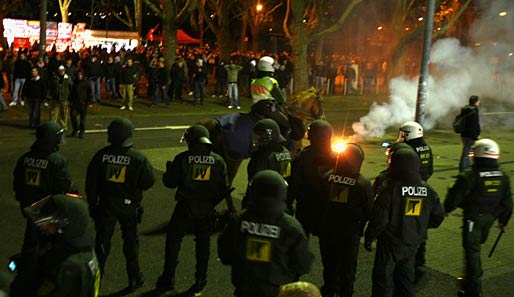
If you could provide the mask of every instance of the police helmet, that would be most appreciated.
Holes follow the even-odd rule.
[[[341,155],[343,157],[343,161],[342,164],[344,164],[343,167],[346,166],[353,172],[351,173],[359,173],[363,162],[364,160],[364,153],[362,149],[358,144],[354,143],[347,143],[345,148]]]
[[[266,200],[285,201],[287,197],[287,183],[281,175],[275,171],[267,169],[257,172],[252,179],[249,184],[249,205],[259,200]]]
[[[390,168],[395,171],[405,173],[419,173],[420,162],[420,158],[412,148],[400,148],[391,155]]]
[[[60,125],[60,124],[53,122],[47,122],[37,127],[36,132],[36,141],[40,146],[45,147],[52,149],[58,146],[61,141],[64,131]]]
[[[332,137],[333,130],[332,125],[328,122],[324,120],[316,120],[312,122],[311,122],[309,126],[308,127],[308,140],[310,140],[311,144],[324,143],[330,142]]]
[[[275,62],[273,58],[269,56],[264,56],[260,58],[257,64],[257,68],[259,71],[266,72],[274,72],[275,70],[273,66],[273,65]]]
[[[474,154],[474,158],[479,158],[498,159],[500,155],[500,149],[497,143],[494,141],[490,139],[479,139],[481,140],[476,141],[472,147],[472,151]]]
[[[257,122],[254,127],[252,136],[253,140],[253,144],[256,146],[260,146],[265,145],[272,143],[282,143],[287,140],[281,135],[279,126],[274,120],[270,119],[262,119]]]
[[[55,194],[57,195],[48,196],[29,206],[22,209],[31,222],[44,232],[53,235],[62,235],[65,240],[74,246],[87,245],[93,245],[92,232],[83,237],[88,230],[90,221],[87,203],[81,196],[72,194]]]
[[[205,144],[212,145],[212,143],[209,138],[210,138],[209,132],[207,128],[203,125],[197,124],[198,125],[193,125],[188,128],[184,133],[183,138],[186,142],[188,145],[193,144],[200,143]]]
[[[399,140],[403,141],[407,141],[418,138],[423,137],[423,130],[422,126],[418,123],[413,121],[410,121],[406,122],[400,127]]]
[[[390,164],[391,158],[392,156],[397,150],[402,149],[413,149],[411,146],[403,142],[397,142],[390,144],[387,148],[385,154],[386,152],[387,158],[387,164]]]
[[[132,138],[134,130],[134,127],[130,120],[123,118],[117,118],[112,121],[108,127],[108,141],[114,145],[118,145],[122,147],[129,147],[134,143]]]

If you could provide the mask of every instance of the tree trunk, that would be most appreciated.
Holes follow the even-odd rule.
[[[135,29],[138,34],[139,38],[140,41],[142,38],[142,20],[143,0],[134,0],[134,5],[135,11],[134,9]]]
[[[260,36],[259,31],[259,26],[255,24],[252,24],[251,26],[252,44],[252,50],[253,52],[257,52],[259,48],[259,40]]]
[[[293,93],[297,93],[308,88],[309,87],[308,74],[308,66],[307,55],[308,41],[303,34],[296,34],[291,41],[291,45],[293,50],[292,57],[294,62],[293,83]]]
[[[248,15],[247,13],[243,16],[242,20],[241,33],[241,37],[239,49],[241,51],[246,51],[247,47],[247,39],[248,21]]]
[[[228,16],[230,12],[230,1],[222,1],[221,5],[222,22],[220,27],[220,31],[218,35],[218,47],[220,50],[220,55],[222,59],[228,62],[230,52],[234,49],[235,41],[230,33],[230,19]]]
[[[163,9],[164,11],[162,20],[163,30],[163,34],[162,32],[163,39],[164,55],[166,63],[166,68],[170,69],[175,60],[176,55],[177,39],[177,27],[175,23],[175,19],[171,17],[174,16],[173,11],[173,7],[170,1],[164,1],[164,5]]]
[[[64,7],[60,7],[61,17],[63,23],[68,23],[68,8],[63,6]]]

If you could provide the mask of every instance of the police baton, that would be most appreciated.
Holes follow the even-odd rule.
[[[491,258],[504,232],[503,229],[502,229],[498,235],[492,248],[491,247],[491,251],[489,253],[488,258]]]

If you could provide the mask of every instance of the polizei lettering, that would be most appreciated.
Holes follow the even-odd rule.
[[[356,184],[356,179],[344,176],[336,175],[330,175],[328,180],[329,182],[343,184],[353,186]]]
[[[483,172],[479,172],[479,176],[482,177],[499,177],[503,176],[502,172],[500,171],[487,171]]]
[[[48,165],[48,160],[43,159],[39,159],[27,157],[25,158],[24,159],[24,163],[23,161],[24,166],[32,167],[35,168],[46,169]]]
[[[215,160],[213,156],[197,155],[192,155],[188,157],[188,161],[191,165],[191,163],[200,164],[215,164]]]
[[[283,161],[290,161],[291,159],[291,155],[288,153],[278,153],[274,155],[276,156],[275,157],[278,162]]]
[[[421,152],[430,151],[430,150],[429,146],[419,146],[421,147],[417,147],[415,148],[416,152]]]
[[[102,161],[104,163],[114,164],[125,165],[130,165],[130,158],[129,156],[117,155],[109,155],[105,154],[104,156],[103,154]]]
[[[422,186],[417,186],[419,187],[413,186],[406,186],[402,187],[402,196],[407,196],[405,195],[414,196],[427,196],[427,188]]]
[[[280,227],[272,225],[246,221],[243,220],[241,223],[240,230],[242,232],[247,232],[250,234],[259,236],[263,236],[273,238],[279,238],[280,234]]]

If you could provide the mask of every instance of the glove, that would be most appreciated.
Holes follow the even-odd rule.
[[[372,242],[366,241],[365,240],[364,246],[365,250],[369,252],[372,252]]]
[[[168,160],[166,163],[166,169],[167,171],[171,171],[172,166],[173,162]]]

